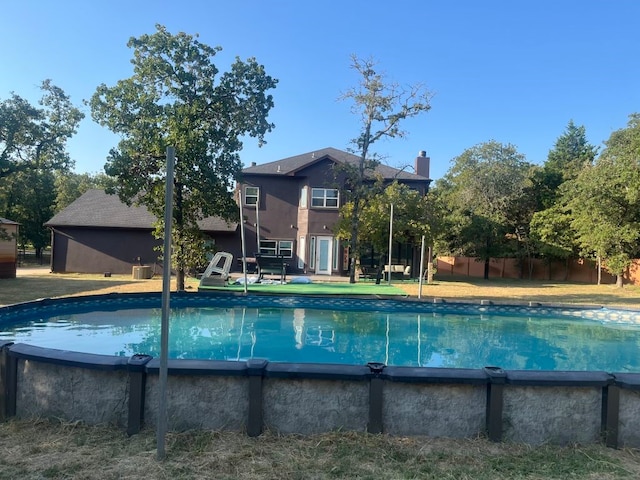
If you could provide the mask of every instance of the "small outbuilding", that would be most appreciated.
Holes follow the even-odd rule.
[[[162,242],[152,236],[156,219],[145,207],[125,204],[115,195],[107,194],[104,190],[90,189],[45,224],[52,231],[52,243],[51,272],[56,273],[132,273],[135,266],[148,266],[151,274],[163,271],[157,248]],[[201,222],[201,229],[219,249],[228,248],[237,244],[236,236],[237,224],[227,222],[218,218],[208,218]]]
[[[15,278],[16,274],[18,253],[17,244],[19,224],[16,222],[0,217],[0,278]]]

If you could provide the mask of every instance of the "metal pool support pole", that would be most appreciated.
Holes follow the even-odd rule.
[[[389,360],[390,328],[390,316],[388,313],[386,316],[386,331],[385,335],[386,339],[385,350],[385,360],[384,364],[387,365],[389,364]]]
[[[393,222],[394,206],[392,202],[390,212],[390,224],[389,241],[389,245],[388,268],[388,285],[391,286],[391,273],[392,267],[391,269],[392,257],[392,249],[393,227]]]
[[[260,236],[261,238],[260,231],[259,210],[260,196],[259,198],[259,194],[255,205],[256,222],[256,226],[257,248],[257,252],[260,253]]]
[[[422,234],[421,243],[420,267],[419,270],[419,280],[418,299],[421,299],[422,293],[423,279],[424,271],[423,273],[424,267],[424,260],[425,240],[425,236],[423,235]]]
[[[167,388],[168,366],[168,347],[170,303],[171,259],[171,239],[173,212],[173,197],[175,154],[175,147],[166,147],[166,173],[164,233],[164,247],[162,304],[160,360],[159,377],[159,395],[157,429],[157,457],[159,461],[165,458],[165,438],[167,427]]]
[[[417,319],[418,323],[417,327],[417,352],[418,356],[417,361],[418,367],[422,367],[421,360],[421,314],[418,314],[418,318]]]
[[[244,222],[243,205],[242,190],[240,189],[239,207],[240,209],[240,221],[241,239],[242,259],[243,265],[244,285],[243,289],[245,294],[247,294],[247,273],[246,250],[245,231]]]

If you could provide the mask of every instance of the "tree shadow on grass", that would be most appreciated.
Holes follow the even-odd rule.
[[[84,279],[77,277],[67,277],[60,275],[43,276],[29,276],[0,280],[0,305],[6,305],[36,300],[40,298],[48,298],[86,294],[91,294],[101,290],[115,288],[133,283],[132,281],[113,279]]]

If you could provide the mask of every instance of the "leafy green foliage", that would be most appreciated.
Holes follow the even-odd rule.
[[[448,210],[447,227],[441,246],[449,253],[460,255],[474,256],[487,261],[492,257],[511,255],[520,247],[514,240],[524,241],[528,236],[528,225],[535,208],[535,201],[532,188],[531,178],[533,167],[512,145],[504,145],[494,141],[489,141],[466,150],[452,161],[453,165],[442,179],[436,184],[436,193]]]
[[[39,256],[40,250],[49,244],[50,234],[43,225],[51,217],[54,191],[53,184],[53,171],[66,171],[74,164],[66,151],[66,141],[76,133],[77,126],[84,116],[80,110],[73,106],[69,98],[62,89],[52,84],[50,80],[44,80],[41,86],[43,94],[38,106],[33,106],[26,100],[14,93],[6,100],[0,102],[0,215],[20,223],[20,243],[31,243]]]
[[[564,209],[559,206],[554,207],[541,211],[535,213],[532,218],[530,226],[531,230],[531,236],[533,240],[537,251],[544,257],[552,259],[566,259],[577,256],[577,247],[575,234],[571,226],[571,218]]]
[[[593,164],[598,148],[588,143],[584,126],[576,126],[571,120],[565,131],[556,141],[554,148],[549,153],[543,168],[534,172],[533,180],[539,208],[544,209],[553,207],[558,200],[560,193],[559,188],[564,182],[575,179],[583,169]]]
[[[606,144],[606,148],[593,166],[585,167],[575,180],[567,183],[564,190],[565,203],[570,210],[572,219],[572,227],[576,230],[583,253],[598,256],[604,260],[605,268],[611,273],[618,276],[618,285],[622,287],[622,276],[631,259],[640,252],[638,242],[640,238],[640,114],[632,114],[626,128],[613,132]]]
[[[134,74],[129,78],[118,81],[114,87],[99,86],[90,101],[93,120],[122,136],[118,146],[110,151],[105,168],[107,175],[118,178],[118,184],[110,189],[128,204],[135,202],[144,205],[160,219],[164,212],[165,154],[166,146],[173,146],[176,152],[174,226],[175,259],[179,276],[179,290],[184,284],[184,271],[193,265],[198,252],[188,252],[193,238],[202,236],[196,222],[204,217],[216,215],[229,220],[238,220],[238,209],[231,192],[242,170],[238,152],[242,149],[241,137],[256,137],[261,145],[265,136],[274,126],[266,120],[274,100],[266,92],[276,86],[277,81],[265,73],[264,67],[251,58],[246,61],[236,60],[229,71],[220,75],[212,60],[221,47],[211,47],[184,33],[170,34],[164,26],[156,25],[156,33],[129,39],[128,46],[134,50]]]
[[[56,194],[55,205],[55,213],[59,212],[65,208],[89,189],[98,188],[106,189],[115,187],[115,180],[102,173],[93,175],[88,173],[79,174],[71,172],[63,172],[55,175],[55,190]]]
[[[9,99],[0,102],[0,180],[16,173],[30,171],[67,170],[74,164],[66,151],[66,141],[76,133],[77,126],[84,116],[80,110],[73,106],[69,98],[62,89],[52,84],[50,80],[44,80],[41,86],[43,93],[39,108],[32,105],[26,100],[13,93]]]
[[[43,224],[53,216],[53,207],[55,195],[53,172],[47,171],[36,171],[29,170],[16,172],[5,179],[0,190],[3,211],[0,215],[20,223],[20,231],[19,243],[23,245],[30,244],[35,249],[38,259],[43,248],[50,244],[50,232]]]
[[[427,245],[432,245],[444,227],[442,220],[444,216],[442,207],[436,196],[430,193],[423,195],[419,192],[410,188],[406,185],[394,182],[389,185],[379,194],[369,199],[362,207],[359,215],[360,233],[360,241],[364,248],[371,249],[381,255],[376,264],[384,266],[388,254],[390,217],[392,203],[394,208],[393,223],[393,242],[419,245],[423,234]],[[336,227],[337,237],[342,238],[348,238],[352,222],[353,204],[348,202],[343,208],[341,218]],[[368,252],[359,251],[359,257]]]

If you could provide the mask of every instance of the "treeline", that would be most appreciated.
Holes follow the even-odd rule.
[[[493,141],[473,147],[454,159],[448,173],[436,183],[433,193],[446,212],[441,236],[436,240],[440,253],[475,257],[485,259],[485,276],[490,257],[542,258],[568,261],[575,258],[593,258],[617,278],[617,285],[622,287],[624,274],[632,259],[640,256],[640,114],[632,114],[626,128],[613,132],[601,152],[586,141],[585,128],[570,122],[565,131],[557,140],[543,165],[530,164],[512,145],[503,145]]]

